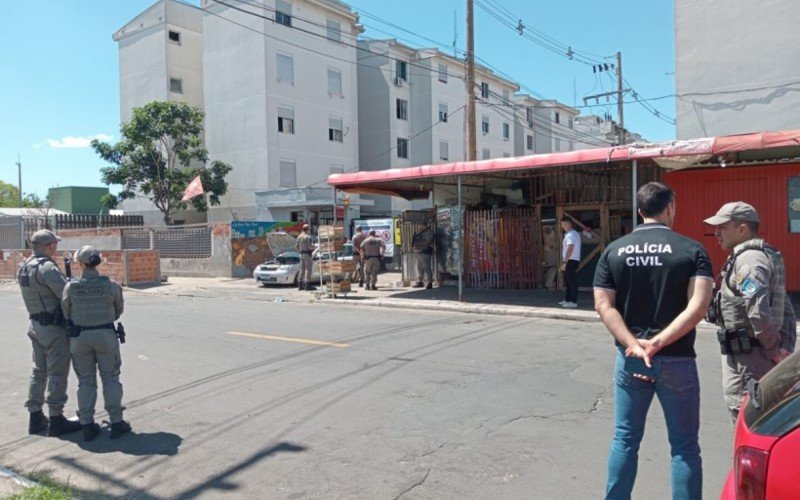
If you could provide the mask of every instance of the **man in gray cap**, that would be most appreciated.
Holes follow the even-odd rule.
[[[779,251],[758,237],[759,217],[753,206],[743,202],[731,202],[722,206],[715,216],[708,218],[704,222],[715,227],[715,235],[721,247],[730,253],[715,284],[714,295],[707,319],[719,326],[718,337],[721,346],[724,396],[735,426],[742,399],[750,381],[756,381],[793,351],[796,337],[795,315],[785,287],[785,270],[783,258]]]
[[[353,252],[353,260],[357,269],[351,274],[351,280],[355,280],[357,274],[359,283],[359,287],[363,287],[365,276],[363,252],[361,248],[361,245],[367,236],[363,231],[363,227],[359,225],[355,227],[355,233],[352,238]]]
[[[80,430],[80,423],[68,420],[63,415],[63,409],[67,399],[67,382],[70,366],[69,345],[61,303],[62,292],[67,282],[66,278],[52,259],[57,250],[59,238],[49,230],[40,230],[33,234],[31,240],[33,255],[20,266],[17,278],[30,321],[27,333],[32,342],[33,356],[33,367],[26,406],[30,412],[28,434],[38,434],[46,429],[49,436],[56,436]],[[45,418],[42,409],[46,400],[48,407],[50,419]],[[45,387],[48,395],[45,401]]]
[[[300,262],[301,266],[298,276],[298,289],[310,291],[317,289],[311,284],[312,266],[313,241],[310,232],[310,226],[307,224],[303,224],[301,233],[296,240],[295,247],[296,251],[300,254]]]
[[[91,246],[84,246],[74,254],[81,267],[81,279],[67,283],[63,291],[62,307],[68,322],[67,328],[72,339],[70,348],[74,369],[79,381],[78,394],[79,416],[85,442],[93,440],[101,430],[94,420],[95,404],[97,397],[96,375],[99,370],[103,388],[104,404],[111,423],[110,437],[114,439],[132,430],[129,423],[123,420],[122,395],[124,391],[119,380],[121,361],[119,341],[113,322],[118,320],[124,309],[122,288],[106,276],[100,275],[96,268],[102,261],[99,251]]]

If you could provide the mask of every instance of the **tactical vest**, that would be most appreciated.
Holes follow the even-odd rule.
[[[374,236],[370,236],[363,242],[365,257],[380,257],[380,253],[382,245],[382,240]]]
[[[761,251],[769,257],[773,270],[770,283],[764,284],[770,288],[771,324],[783,326],[785,301],[787,301],[785,268],[783,258],[780,252],[760,239],[751,239],[736,246],[723,267],[722,272],[723,277],[718,294],[720,318],[722,328],[731,329],[747,328],[753,332],[747,313],[745,300],[737,285],[731,282],[736,260],[744,251]],[[791,334],[781,329],[781,344],[784,345],[784,337]]]
[[[70,308],[69,312],[70,320],[76,325],[83,327],[89,327],[112,323],[116,320],[116,313],[114,305],[114,295],[113,284],[107,276],[91,276],[69,284],[66,291],[70,299]]]
[[[41,274],[42,266],[48,262],[55,264],[48,256],[34,255],[20,265],[17,276],[17,280],[21,289],[24,303],[29,314],[54,313],[56,309],[60,309],[61,299],[45,284]]]
[[[310,253],[313,250],[312,237],[306,234],[301,234],[297,239],[297,245],[300,252]]]

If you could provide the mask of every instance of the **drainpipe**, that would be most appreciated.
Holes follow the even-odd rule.
[[[637,161],[635,158],[632,162],[632,227],[635,228],[637,227],[638,217],[638,204],[636,195],[638,190],[638,174]]]
[[[463,259],[464,231],[463,224],[464,220],[463,213],[461,176],[457,176],[457,202],[459,209],[459,238],[458,257],[459,267],[458,290],[458,298],[459,302],[462,302],[463,294],[463,276],[464,268]]]

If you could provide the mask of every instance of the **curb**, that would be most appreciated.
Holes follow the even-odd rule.
[[[38,486],[38,483],[26,478],[15,472],[0,465],[0,482],[12,482],[16,485],[25,489]],[[14,493],[12,492],[6,492],[4,487],[0,486],[0,490],[4,498],[9,493]]]
[[[597,313],[575,314],[580,311],[570,312],[552,308],[536,308],[525,306],[499,306],[491,304],[478,304],[468,305],[438,302],[399,300],[387,300],[377,299],[361,301],[351,301],[339,299],[323,298],[317,302],[328,304],[335,304],[355,306],[364,306],[419,310],[453,312],[475,314],[483,314],[564,320],[568,320],[584,322],[601,322]]]

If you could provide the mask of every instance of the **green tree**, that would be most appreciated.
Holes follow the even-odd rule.
[[[93,140],[92,146],[99,156],[112,165],[101,169],[101,180],[108,185],[121,185],[122,189],[117,196],[118,201],[134,198],[138,192],[149,198],[164,215],[164,222],[169,225],[175,212],[191,204],[198,212],[207,212],[209,205],[219,205],[221,195],[225,194],[228,186],[225,177],[233,167],[217,160],[208,165],[208,152],[202,145],[201,135],[204,114],[200,109],[183,103],[171,101],[154,101],[142,107],[134,109],[132,119],[121,127],[121,140],[114,145]],[[188,184],[199,174],[207,196],[197,196],[186,202],[180,201]],[[111,200],[104,200],[108,207]]]
[[[0,180],[0,207],[19,207],[19,191],[17,187],[9,183],[4,182]]]

